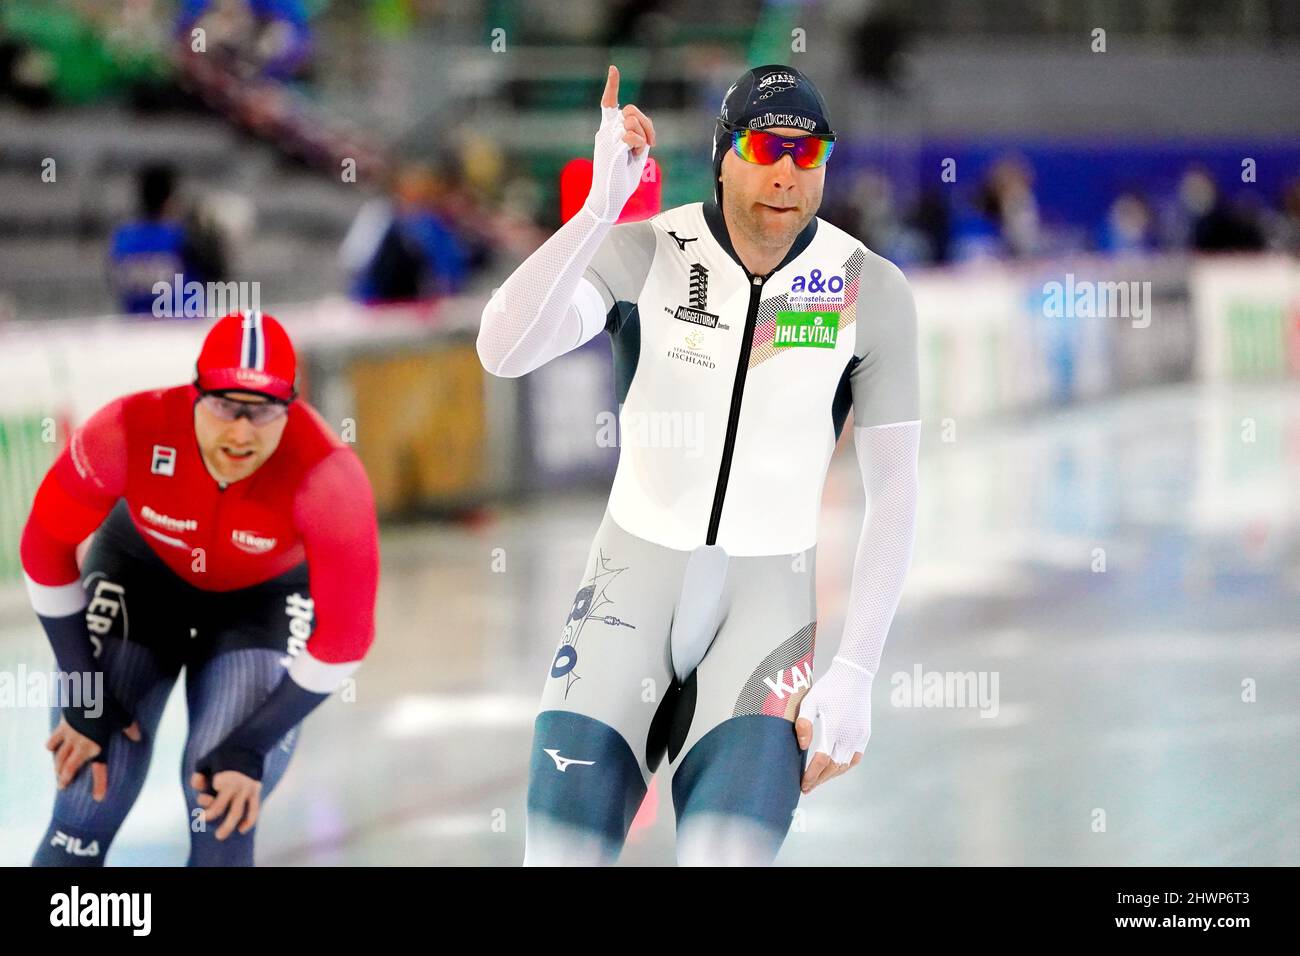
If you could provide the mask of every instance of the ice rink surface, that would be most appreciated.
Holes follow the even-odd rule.
[[[1177,387],[994,423],[927,422],[921,462],[922,500],[914,563],[876,682],[871,741],[861,766],[805,797],[778,864],[1298,865],[1300,855],[1300,386]],[[603,490],[493,513],[486,523],[401,528],[385,534],[377,643],[357,677],[355,701],[332,700],[309,718],[286,779],[264,807],[257,858],[266,865],[518,864],[523,855],[525,791],[532,722],[545,677],[605,503]],[[0,772],[0,864],[25,865],[45,828],[54,790],[43,710],[4,712]],[[172,694],[148,781],[109,856],[109,864],[174,865],[186,859],[186,824],[178,774],[185,719],[180,693]],[[852,449],[840,446],[825,489],[818,562],[818,674],[827,666],[839,637],[864,501]],[[623,864],[672,864],[673,814],[662,771],[622,857]],[[8,600],[0,631],[0,669],[51,666],[43,634],[20,600]],[[990,696],[958,706],[913,706],[910,683],[929,673],[978,677]]]

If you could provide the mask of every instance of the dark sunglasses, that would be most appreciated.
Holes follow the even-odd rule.
[[[824,165],[832,153],[836,137],[832,134],[812,134],[800,136],[786,136],[765,131],[727,126],[732,135],[732,148],[743,160],[754,164],[769,165],[777,162],[788,151],[799,168],[812,169]]]
[[[234,422],[241,417],[246,417],[253,426],[262,426],[277,420],[287,414],[288,404],[274,400],[258,403],[236,400],[217,393],[205,392],[199,400],[209,412],[221,421]]]

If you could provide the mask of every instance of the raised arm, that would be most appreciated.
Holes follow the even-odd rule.
[[[483,366],[498,377],[518,377],[587,341],[603,329],[610,306],[608,291],[584,276],[628,200],[637,187],[655,136],[652,122],[633,105],[617,108],[618,70],[611,65],[601,103],[601,125],[595,137],[592,188],[582,208],[524,261],[495,293],[484,308],[477,347]]]

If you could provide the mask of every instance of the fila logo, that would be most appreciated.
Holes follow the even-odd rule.
[[[562,757],[558,749],[544,749],[545,753],[552,757],[555,762],[557,769],[561,772],[565,772],[570,765],[576,765],[589,766],[594,765],[595,761],[587,761]]]
[[[250,554],[265,554],[274,548],[277,542],[275,537],[260,536],[252,532],[244,530],[231,530],[231,542],[240,550]]]
[[[775,681],[771,678],[764,678],[764,684],[782,700],[802,690],[807,690],[811,685],[811,661],[801,665],[796,663],[790,670],[790,685],[784,682],[785,669],[778,670]]]
[[[63,847],[68,854],[80,857],[91,857],[99,855],[100,850],[97,839],[84,846],[79,837],[72,837],[57,829],[50,845],[54,847]]]
[[[152,452],[151,473],[171,477],[174,473],[177,452],[175,448],[158,445],[154,445]]]
[[[708,268],[701,264],[695,263],[690,266],[690,307],[702,310],[707,309],[708,275]]]
[[[672,237],[679,247],[679,251],[685,252],[685,243],[692,241],[698,241],[698,237],[679,237],[675,232],[670,230],[667,234]]]

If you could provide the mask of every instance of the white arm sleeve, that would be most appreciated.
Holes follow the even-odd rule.
[[[802,701],[799,716],[820,720],[825,750],[835,763],[848,763],[854,752],[864,751],[870,735],[871,687],[912,559],[918,489],[918,465],[920,421],[854,428],[855,445],[868,497],[869,512],[860,537],[854,567],[844,633],[830,670],[812,686]]]
[[[855,561],[844,634],[836,657],[874,674],[878,669],[885,641],[902,592],[904,581],[911,564],[918,491],[918,468],[920,421],[854,428],[855,446],[869,503],[869,513],[862,530]]]
[[[502,377],[519,377],[589,340],[604,328],[606,312],[600,293],[582,274],[611,226],[597,221],[585,206],[515,270],[484,308],[477,344],[478,353],[485,370]]]
[[[582,208],[517,268],[485,306],[476,348],[486,370],[503,377],[518,377],[589,340],[605,327],[606,308],[599,290],[582,276],[638,183],[648,155],[648,146],[632,151],[622,139],[625,131],[621,109],[602,107],[602,122],[595,138],[592,190]]]

